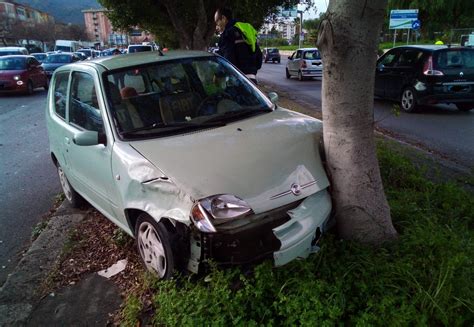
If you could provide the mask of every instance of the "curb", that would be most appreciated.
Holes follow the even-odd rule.
[[[21,325],[26,324],[28,318],[40,299],[37,293],[37,288],[48,275],[56,263],[69,236],[69,232],[74,228],[83,220],[85,216],[83,212],[72,208],[71,209],[65,200],[50,219],[45,229],[33,243],[0,289],[0,326]]]

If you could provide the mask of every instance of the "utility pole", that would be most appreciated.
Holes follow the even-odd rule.
[[[303,28],[303,11],[299,10],[296,12],[300,14],[300,22],[299,39],[299,43],[298,47],[301,48],[304,39]]]

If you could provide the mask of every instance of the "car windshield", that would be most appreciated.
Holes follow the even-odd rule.
[[[131,46],[128,48],[128,52],[130,53],[139,52],[152,51],[152,47],[150,46]]]
[[[248,80],[239,73],[226,61],[218,57],[200,57],[161,62],[157,62],[150,65],[132,67],[105,75],[108,103],[114,117],[114,122],[119,133],[124,139],[143,138],[150,138],[182,133],[187,131],[223,125],[238,120],[272,111],[273,104]]]
[[[321,59],[320,54],[318,50],[311,50],[309,51],[305,51],[303,60],[304,59],[313,60],[317,60]]]
[[[26,60],[23,58],[13,58],[9,57],[11,58],[0,58],[0,70],[4,71],[7,70],[22,70],[26,69]]]
[[[39,60],[43,60],[48,56],[45,54],[32,54],[32,56]]]
[[[0,50],[0,56],[13,55],[17,55],[22,54],[21,51],[15,50]]]
[[[43,61],[46,63],[70,63],[71,61],[71,57],[70,55],[58,54],[52,54],[54,55],[50,55]]]
[[[474,69],[474,49],[448,49],[446,50],[437,51],[434,60],[436,69],[459,68],[469,68]]]
[[[275,54],[280,52],[278,51],[280,50],[273,48],[275,49],[268,49],[268,52],[271,53],[275,53]]]

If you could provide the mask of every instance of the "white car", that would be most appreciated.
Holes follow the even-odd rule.
[[[52,159],[57,168],[62,187],[67,200],[76,207],[84,198],[112,221],[136,239],[138,251],[146,267],[162,278],[170,278],[179,268],[196,272],[211,259],[218,263],[237,264],[270,258],[279,267],[298,257],[305,257],[318,250],[317,241],[326,229],[331,210],[331,200],[328,191],[329,182],[319,156],[319,146],[322,130],[322,121],[276,106],[277,96],[274,92],[268,98],[224,58],[207,52],[169,52],[159,57],[153,52],[102,58],[63,66],[57,69],[53,76],[47,102],[47,124]]]
[[[288,59],[286,67],[286,78],[297,77],[301,81],[307,78],[318,77],[322,77],[322,72],[323,66],[320,53],[317,48],[300,48],[295,51]]]

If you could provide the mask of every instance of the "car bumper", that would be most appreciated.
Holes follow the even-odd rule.
[[[421,105],[425,105],[447,103],[474,103],[474,84],[470,85],[467,85],[463,85],[457,88],[456,89],[456,85],[445,85],[433,86],[424,91],[418,91],[417,96],[418,100],[417,103]]]
[[[220,226],[217,233],[201,233],[202,254],[201,261],[211,259],[220,264],[242,264],[259,261],[266,259],[273,259],[275,266],[281,266],[299,257],[306,258],[310,253],[315,252],[319,249],[314,243],[317,237],[326,230],[332,206],[330,197],[327,190],[323,190],[306,198],[301,202],[273,210],[250,218],[250,223],[239,222],[243,226]]]
[[[303,77],[322,77],[322,70],[318,69],[302,69],[301,72]]]
[[[25,92],[27,88],[27,86],[25,82],[23,85],[18,85],[17,86],[16,81],[0,81],[0,93],[18,93]]]

